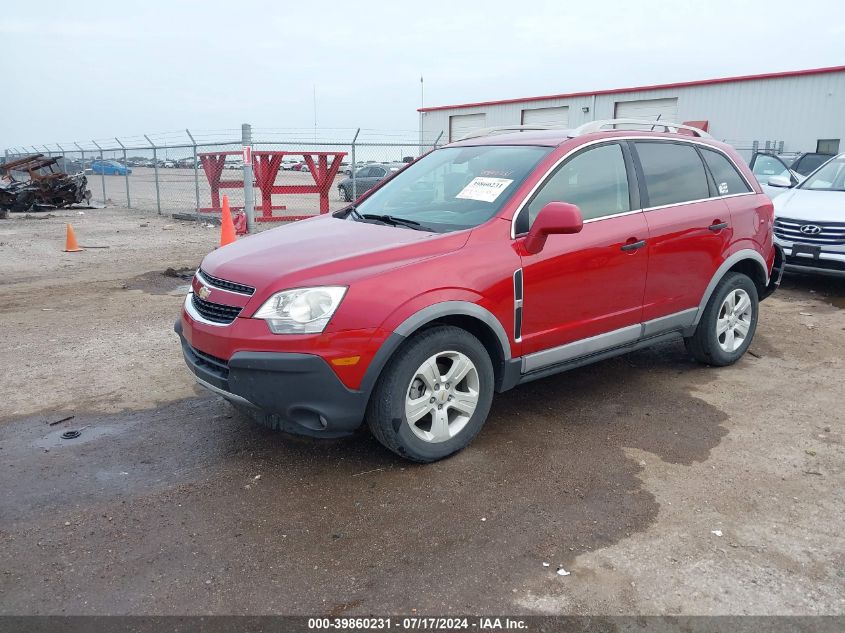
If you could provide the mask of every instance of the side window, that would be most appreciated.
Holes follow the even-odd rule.
[[[364,167],[359,170],[356,174],[356,178],[362,178],[369,177],[371,173],[371,168],[369,167]]]
[[[384,169],[376,167],[375,167],[371,169],[370,177],[376,177],[380,178],[384,176],[385,176],[386,172]]]
[[[707,176],[702,162],[693,146],[679,143],[655,142],[636,142],[635,146],[642,165],[648,197],[648,205],[651,207],[676,204],[689,201],[710,198]]]
[[[579,207],[585,220],[621,213],[631,210],[626,168],[622,149],[619,144],[614,143],[586,150],[567,160],[544,184],[527,207],[527,220],[520,218],[517,229],[518,233],[527,231],[541,209],[546,204],[553,201],[573,203]]]
[[[747,184],[728,159],[722,154],[716,151],[703,148],[699,148],[713,176],[716,183],[717,189],[720,195],[728,195],[751,192],[751,190]]]

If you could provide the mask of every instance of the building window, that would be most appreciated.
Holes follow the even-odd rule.
[[[835,155],[839,153],[839,149],[840,139],[818,139],[816,151],[818,153],[830,155]]]

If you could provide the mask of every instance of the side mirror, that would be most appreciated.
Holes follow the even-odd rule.
[[[781,188],[789,188],[793,186],[791,178],[783,176],[771,176],[768,180],[768,184],[771,186]]]
[[[540,253],[544,247],[548,235],[555,234],[572,234],[580,232],[583,226],[583,219],[579,208],[575,205],[563,202],[549,202],[542,208],[534,221],[524,242],[524,248],[530,254]]]

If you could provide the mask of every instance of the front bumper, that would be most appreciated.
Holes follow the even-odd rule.
[[[254,407],[270,415],[277,415],[282,429],[290,432],[321,437],[335,437],[349,434],[359,427],[364,417],[369,391],[352,390],[346,387],[323,358],[312,354],[269,352],[237,352],[227,361],[214,357],[191,346],[184,336],[181,320],[173,327],[180,338],[184,359],[200,385],[240,405]]]
[[[775,243],[783,249],[784,253],[785,271],[792,272],[826,275],[840,277],[845,277],[845,247],[836,245],[824,245],[817,249],[813,248],[811,252],[807,252],[801,247],[811,247],[816,246],[797,242],[787,241],[775,236]]]

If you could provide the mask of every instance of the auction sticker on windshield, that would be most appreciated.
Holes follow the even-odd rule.
[[[464,188],[461,192],[456,195],[456,198],[488,202],[494,202],[501,194],[514,180],[509,179],[485,177],[476,177],[468,184]]]

